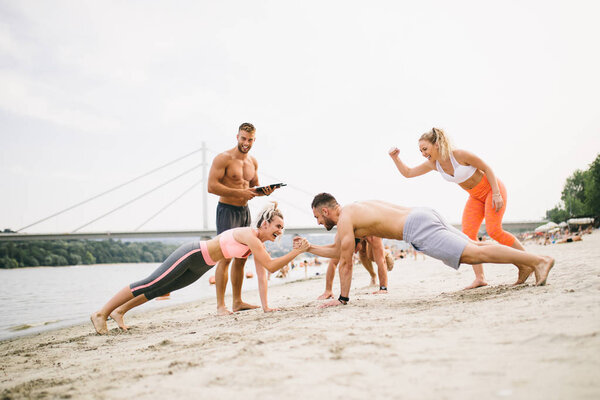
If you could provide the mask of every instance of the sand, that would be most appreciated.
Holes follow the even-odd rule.
[[[216,398],[223,399],[298,399],[313,398],[344,399],[388,398],[409,399],[473,399],[477,398],[550,399],[600,399],[600,232],[596,231],[581,242],[547,246],[528,245],[527,250],[557,258],[546,287],[508,285],[517,278],[515,266],[487,265],[486,272],[490,286],[469,291],[459,290],[473,280],[471,268],[463,265],[458,273],[434,259],[399,260],[389,277],[389,295],[371,295],[372,288],[365,287],[369,280],[363,268],[356,266],[350,305],[320,310],[316,298],[324,290],[324,279],[320,277],[274,287],[269,291],[270,305],[284,310],[268,314],[256,309],[224,317],[215,317],[215,301],[211,299],[157,310],[133,312],[127,320],[133,329],[123,334],[109,321],[110,335],[100,336],[87,324],[0,342],[0,391],[2,399],[25,398],[130,399]],[[244,300],[259,304],[257,292],[247,292]]]

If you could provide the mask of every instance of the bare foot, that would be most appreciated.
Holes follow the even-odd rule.
[[[326,290],[323,294],[318,297],[317,300],[324,300],[329,299],[334,297],[332,292]]]
[[[526,282],[529,277],[534,271],[532,268],[528,267],[519,267],[518,265],[519,270],[518,274],[518,278],[514,285],[518,285],[523,284]]]
[[[100,312],[96,312],[90,316],[90,319],[97,333],[103,335],[103,334],[107,334],[108,331],[107,326],[106,319]]]
[[[536,282],[536,286],[542,286],[546,284],[546,281],[551,268],[554,266],[555,260],[551,257],[546,256],[542,256],[543,261],[538,264],[535,268]]]
[[[125,325],[123,318],[124,314],[124,313],[119,312],[116,308],[110,315],[110,316],[118,325],[122,330],[127,331],[129,327]]]
[[[260,306],[248,304],[248,303],[241,302],[239,303],[234,303],[232,307],[233,312],[235,312],[253,309],[260,308]]]
[[[373,294],[386,294],[389,292],[386,290],[380,290],[382,289],[379,290],[372,293]]]
[[[487,286],[488,284],[484,279],[476,278],[471,284],[463,289],[463,290],[467,290],[472,289],[479,287]]]
[[[234,314],[225,307],[218,307],[217,310],[217,315],[220,316],[229,315]]]

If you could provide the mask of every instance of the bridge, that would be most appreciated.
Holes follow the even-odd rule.
[[[14,232],[0,233],[0,241],[66,240],[99,239],[148,239],[185,238],[204,238],[213,237],[217,234],[215,230],[208,229],[207,184],[209,161],[207,157],[207,151],[217,154],[218,153],[206,147],[205,141],[201,147],[120,184],[27,225]],[[191,168],[176,172],[171,178],[154,186],[142,193],[105,212],[101,215],[83,224],[69,232],[41,233],[26,233],[25,230],[70,211],[142,179],[159,171],[172,166],[198,153],[201,155],[201,160]],[[123,231],[112,231],[80,232],[80,230],[124,208],[200,168],[202,179],[196,181],[182,193],[177,193],[173,199],[148,218],[134,229]],[[195,230],[169,231],[140,231],[141,228],[174,204],[200,184],[202,184],[202,229]],[[546,221],[529,221],[527,222],[505,222],[503,225],[505,229],[513,233],[533,230]],[[325,229],[315,224],[311,227],[286,227],[285,234],[295,234],[304,235],[309,234],[328,233]],[[276,199],[306,214],[313,221],[313,216],[305,206],[300,207],[281,198]],[[296,190],[300,194],[312,197],[313,193],[288,183],[289,188]],[[278,181],[280,180],[263,173],[267,177]],[[486,231],[483,225],[480,235]],[[459,230],[461,225],[455,225]]]
[[[0,242],[5,241],[24,241],[47,240],[79,240],[90,239],[94,240],[103,239],[155,239],[178,238],[208,238],[216,236],[216,230],[188,230],[186,231],[122,231],[59,233],[0,233]],[[514,234],[530,231],[543,224],[546,221],[529,221],[525,222],[509,222],[503,223],[503,228]],[[322,227],[317,226],[313,227],[298,227],[286,228],[284,233],[293,235],[322,234],[329,233]],[[481,228],[480,235],[485,233],[484,227]],[[453,224],[457,229],[462,227],[458,224]],[[334,227],[331,232],[336,232]]]
[[[210,238],[217,235],[216,230],[188,230],[186,231],[137,231],[93,232],[59,233],[34,233],[30,234],[16,233],[0,233],[0,242],[5,241],[25,241],[48,240],[57,240],[112,239],[143,239],[190,238]],[[300,235],[324,233],[328,233],[325,228],[317,226],[313,228],[307,227],[289,228],[285,228],[284,234]],[[334,228],[331,232],[335,232]]]

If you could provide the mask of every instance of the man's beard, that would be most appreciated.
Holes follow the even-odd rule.
[[[335,224],[331,219],[325,218],[324,219],[324,226],[328,232],[329,231],[335,226]]]
[[[242,153],[248,153],[250,151],[251,147],[251,146],[246,150],[244,150],[242,146],[238,144],[238,150]]]

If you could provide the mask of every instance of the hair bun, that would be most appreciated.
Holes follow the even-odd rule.
[[[275,201],[272,201],[263,207],[263,209],[258,213],[256,227],[259,228],[263,221],[270,222],[274,216],[278,216],[283,218],[281,211],[277,208],[279,204]]]

